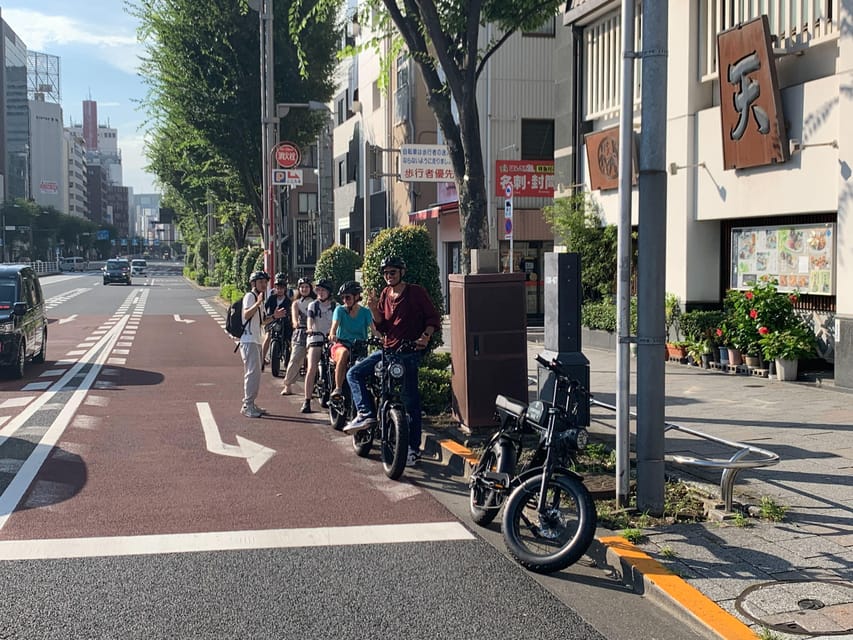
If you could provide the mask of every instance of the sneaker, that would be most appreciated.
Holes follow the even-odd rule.
[[[376,423],[376,419],[374,417],[364,414],[358,413],[354,419],[344,426],[343,431],[344,433],[351,434],[367,429],[372,425]]]
[[[331,392],[330,396],[330,400],[337,401],[343,398],[343,390],[340,388],[336,388]]]
[[[292,392],[291,385],[287,384],[285,384],[282,389],[280,393],[280,395],[284,396],[288,395],[292,395]]]
[[[300,411],[302,413],[311,413],[312,411],[311,412],[310,400],[304,400],[301,406]]]
[[[406,467],[412,467],[421,460],[421,453],[409,447],[406,463]]]
[[[246,406],[244,405],[241,410],[241,414],[246,417],[253,418],[260,418],[262,415],[262,413],[258,411],[255,407],[251,406]]]
[[[262,415],[264,415],[268,414],[268,411],[264,408],[258,406],[254,404],[252,404],[253,409],[258,412]]]

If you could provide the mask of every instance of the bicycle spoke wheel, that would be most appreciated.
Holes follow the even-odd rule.
[[[546,573],[562,569],[577,561],[588,548],[594,535],[596,523],[595,505],[588,491],[579,479],[564,475],[555,475],[547,482],[542,511],[538,510],[542,475],[537,475],[527,480],[515,489],[506,502],[502,528],[504,539],[510,554],[523,566],[534,571]]]
[[[469,507],[472,518],[477,525],[486,526],[494,520],[501,506],[505,494],[503,490],[493,488],[494,481],[483,478],[483,473],[492,472],[512,474],[515,467],[515,451],[512,445],[506,442],[497,442],[485,451],[472,474],[470,486]]]

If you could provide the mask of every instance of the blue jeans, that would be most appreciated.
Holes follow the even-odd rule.
[[[416,451],[420,450],[422,426],[421,422],[421,405],[418,387],[418,369],[423,353],[418,351],[415,352],[396,355],[405,367],[401,396],[408,415],[409,429],[409,447]],[[373,399],[366,387],[366,380],[373,371],[377,362],[381,360],[382,353],[377,350],[355,365],[350,367],[347,373],[346,378],[351,390],[353,401],[359,412],[366,415],[375,417],[376,410],[373,404]]]

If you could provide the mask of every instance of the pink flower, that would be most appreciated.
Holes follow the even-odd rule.
[[[723,333],[723,331],[717,327],[716,332],[717,337],[722,337]]]
[[[761,335],[765,335],[770,332],[769,331],[767,327],[765,327],[763,326],[758,328],[758,333]]]
[[[754,295],[751,291],[747,291],[745,294],[745,296],[748,300],[752,300],[754,296]]]
[[[750,317],[750,318],[755,319],[757,318],[758,313],[756,309],[751,309],[749,313]]]

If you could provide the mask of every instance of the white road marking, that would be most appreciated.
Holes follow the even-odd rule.
[[[126,364],[126,358],[112,357],[108,359],[107,363],[111,365],[122,365]]]
[[[44,390],[50,387],[53,383],[53,381],[42,381],[40,382],[34,382],[26,384],[21,390],[26,392],[27,391],[39,391]]]
[[[4,401],[0,404],[0,408],[13,407],[17,407],[24,406],[30,403],[34,398],[30,396],[31,397],[20,397],[10,398]]]
[[[101,396],[89,394],[84,402],[84,404],[92,406],[98,406],[103,407],[107,406],[109,402],[109,398],[105,396]]]
[[[73,314],[73,315],[57,320],[60,325],[74,320],[77,318],[77,314]]]
[[[60,375],[66,371],[66,369],[53,369],[42,372],[39,377],[54,377]]]
[[[173,314],[173,317],[176,322],[187,323],[187,324],[196,322],[192,319],[182,319],[179,314]]]
[[[236,438],[239,445],[231,445],[223,443],[218,427],[208,403],[197,402],[196,406],[201,422],[207,450],[214,454],[245,458],[250,467],[252,473],[256,473],[277,451],[237,435]]]
[[[424,523],[296,529],[284,529],[156,535],[103,537],[68,539],[22,540],[0,541],[0,560],[35,560],[69,558],[113,557],[119,556],[283,548],[296,548],[445,541],[474,540],[475,536],[459,522],[428,522]]]
[[[84,350],[71,350],[73,351],[69,351],[65,354],[68,356],[80,356],[85,354],[87,352]]]

